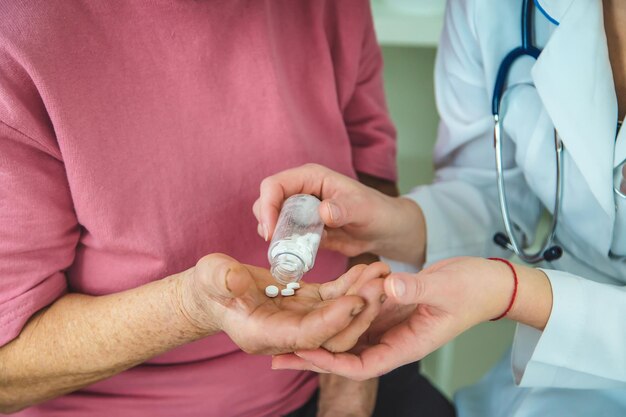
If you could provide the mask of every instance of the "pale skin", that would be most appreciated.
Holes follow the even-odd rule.
[[[11,413],[37,403],[75,390],[118,373],[178,346],[224,330],[246,353],[279,354],[303,348],[312,349],[322,346],[331,351],[342,351],[353,347],[378,313],[383,299],[383,277],[388,274],[387,266],[379,262],[368,266],[360,265],[348,271],[347,276],[359,275],[359,287],[337,287],[336,283],[326,285],[306,284],[300,289],[297,297],[269,299],[264,295],[264,288],[274,280],[267,270],[241,264],[226,255],[214,254],[201,259],[196,266],[188,270],[131,290],[99,297],[76,294],[65,295],[50,306],[34,315],[17,338],[0,349],[0,413]],[[338,282],[357,283],[356,278]]]

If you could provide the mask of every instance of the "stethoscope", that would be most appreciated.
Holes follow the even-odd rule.
[[[506,197],[503,170],[502,143],[500,112],[501,103],[505,88],[506,81],[513,64],[521,57],[530,57],[536,60],[542,51],[534,45],[532,40],[533,28],[532,18],[534,10],[534,3],[527,0],[523,0],[521,18],[521,45],[508,53],[498,69],[492,101],[492,112],[494,120],[494,141],[496,165],[496,176],[500,209],[502,216],[506,234],[499,232],[494,235],[494,242],[503,248],[513,251],[523,262],[535,264],[544,261],[553,261],[561,257],[563,252],[562,248],[557,245],[553,245],[559,213],[563,195],[563,166],[562,162],[563,144],[558,132],[554,129],[554,136],[556,159],[556,192],[552,220],[549,234],[546,237],[540,249],[534,253],[529,253],[515,236],[510,216]]]
[[[496,176],[500,209],[506,233],[499,232],[494,235],[494,242],[498,245],[513,252],[524,262],[533,264],[545,261],[551,262],[560,258],[564,250],[558,245],[554,244],[556,229],[563,196],[563,165],[562,158],[564,146],[558,132],[554,128],[554,139],[556,162],[556,189],[552,220],[549,232],[538,251],[534,253],[529,253],[515,236],[510,216],[506,197],[503,171],[502,142],[500,108],[507,78],[512,66],[519,58],[530,57],[537,60],[542,51],[533,44],[532,36],[533,30],[534,1],[523,0],[521,18],[521,45],[510,52],[506,55],[498,70],[492,100],[492,112],[494,120],[494,141],[496,165]],[[626,161],[614,169],[614,191],[620,206],[626,205]],[[626,261],[626,256],[614,254],[610,251],[609,256],[615,260]],[[619,245],[623,251],[626,246],[626,237],[622,237]],[[618,123],[618,132],[621,125]]]

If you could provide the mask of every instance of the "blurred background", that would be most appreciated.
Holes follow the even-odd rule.
[[[372,7],[377,35],[382,49],[385,62],[384,78],[389,110],[398,130],[398,160],[401,192],[405,193],[418,184],[429,183],[433,177],[432,150],[436,138],[438,119],[434,96],[433,77],[435,54],[442,26],[445,0],[372,0]],[[464,334],[438,351],[430,355],[422,362],[424,371],[438,387],[450,397],[459,388],[476,382],[502,355],[510,345],[515,326],[511,321],[504,321],[482,324]]]

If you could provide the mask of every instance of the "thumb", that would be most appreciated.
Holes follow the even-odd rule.
[[[246,267],[234,259],[224,254],[212,254],[204,257],[197,263],[195,270],[195,276],[199,289],[209,296],[220,298],[235,298],[244,294],[254,280]]]
[[[349,213],[359,212],[352,209],[350,202],[345,199],[332,198],[322,201],[319,208],[319,213],[322,220],[326,226],[333,228],[338,228],[353,222],[352,216]]]
[[[417,274],[399,273],[393,273],[385,279],[384,287],[386,295],[391,299],[400,304],[414,304],[421,303],[427,299],[428,286],[425,280]]]

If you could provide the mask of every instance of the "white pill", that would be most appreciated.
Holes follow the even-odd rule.
[[[281,294],[284,296],[293,296],[295,293],[294,289],[290,288],[286,288],[281,290]]]
[[[266,287],[265,292],[266,296],[272,298],[276,297],[279,293],[279,288],[273,285],[270,285]]]
[[[292,283],[288,283],[286,287],[290,289],[296,290],[300,288],[300,284],[297,282],[290,282]]]

